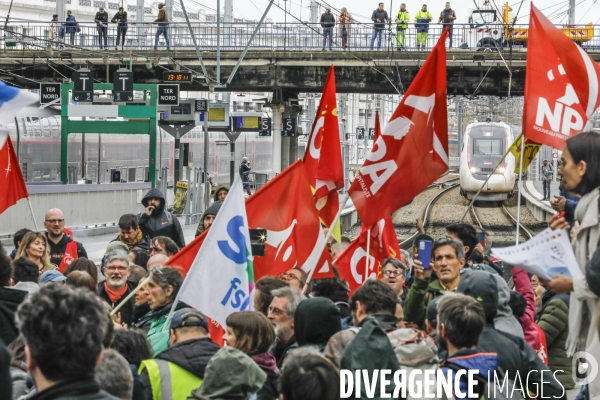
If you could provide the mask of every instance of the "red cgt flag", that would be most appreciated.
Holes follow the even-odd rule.
[[[339,200],[337,191],[344,186],[344,174],[342,160],[336,93],[334,67],[331,65],[327,76],[319,105],[308,141],[304,159],[304,163],[319,213],[321,219],[327,227],[331,226],[339,209]]]
[[[447,29],[440,38],[419,72],[411,84],[387,125],[383,129],[380,136],[367,156],[364,164],[348,190],[359,215],[366,226],[374,226],[382,216],[389,215],[407,203],[448,170],[448,138],[446,88],[446,51],[444,45],[447,34]]]
[[[275,276],[291,268],[301,267],[308,273],[315,264],[316,268],[312,279],[320,279],[334,276],[331,266],[331,259],[325,245],[325,240],[307,178],[301,161],[297,161],[246,200],[246,208],[250,229],[266,229],[265,256],[254,256],[254,271],[255,281],[266,275]],[[207,234],[203,233],[181,250],[169,260],[168,265],[181,267],[186,274],[193,262]]]
[[[369,271],[366,275],[367,259],[367,247],[368,231],[364,225],[362,225],[361,233],[342,253],[334,262],[338,269],[339,275],[347,281],[351,294],[365,281],[365,275],[370,279],[377,279],[382,266],[381,264],[387,257],[394,257],[400,259],[400,251],[392,219],[389,216],[378,221],[376,225],[371,228],[371,243],[369,249]]]
[[[523,132],[527,139],[559,149],[563,148],[568,138],[581,132],[590,129],[589,118],[600,105],[599,83],[600,68],[585,51],[566,36],[564,32],[554,26],[532,3],[530,17],[526,71],[524,116],[523,121]]]
[[[3,193],[0,197],[0,214],[13,205],[19,200],[24,198],[28,198],[28,191],[21,171],[20,166],[13,147],[8,131],[0,132],[0,185]]]

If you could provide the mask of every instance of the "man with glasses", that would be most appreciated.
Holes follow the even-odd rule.
[[[105,264],[102,270],[106,280],[98,285],[97,292],[100,298],[114,308],[126,298],[137,285],[127,280],[130,274],[129,259],[128,255],[125,251],[119,250],[113,250],[105,256]],[[135,298],[133,295],[130,300],[120,310],[117,314],[117,320],[131,327],[133,320],[133,315],[135,304]]]
[[[393,289],[399,299],[403,302],[409,290],[404,285],[406,277],[406,266],[398,259],[391,257],[386,259],[382,262],[382,266],[380,280],[385,283]]]
[[[302,290],[306,282],[307,278],[307,273],[300,268],[292,268],[278,275],[279,279],[289,284],[289,286],[297,289]]]
[[[294,314],[300,302],[306,298],[299,290],[289,287],[283,287],[278,289],[272,290],[273,299],[269,307],[267,316],[275,326],[275,330],[276,338],[270,350],[271,354],[275,357],[278,369],[282,368],[285,358],[290,350],[299,346],[295,336],[294,321]]]
[[[50,247],[50,262],[59,266],[59,271],[63,272],[72,261],[78,258],[83,257],[88,258],[87,253],[82,244],[71,239],[65,232],[65,221],[63,213],[60,209],[54,208],[48,211],[45,216],[44,226],[47,232],[48,243]]]

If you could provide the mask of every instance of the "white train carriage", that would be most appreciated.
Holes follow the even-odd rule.
[[[501,122],[479,122],[468,125],[465,131],[461,148],[460,175],[461,194],[468,199],[472,199],[482,186],[486,179],[491,175],[477,199],[483,201],[502,201],[513,195],[515,183],[515,157],[510,153],[498,167],[497,165],[508,150],[514,139],[513,131],[509,125]]]

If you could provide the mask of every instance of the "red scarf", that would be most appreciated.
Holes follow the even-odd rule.
[[[109,298],[113,304],[117,303],[122,297],[126,292],[128,288],[127,283],[122,289],[118,291],[111,290],[107,284],[106,280],[104,283],[104,288]]]

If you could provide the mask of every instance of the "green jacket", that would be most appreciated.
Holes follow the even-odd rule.
[[[444,291],[438,279],[436,279],[430,282],[420,280],[415,278],[411,287],[406,297],[404,305],[404,317],[405,321],[414,322],[421,330],[425,330],[426,311],[428,302],[442,295]],[[426,298],[427,292],[429,295],[427,299]]]
[[[409,12],[405,10],[406,11],[399,11],[396,16],[396,20],[400,21],[401,22],[397,23],[397,27],[404,28],[405,30],[408,26],[409,21],[410,23],[410,16]]]
[[[574,388],[574,382],[572,376],[572,358],[567,356],[566,348],[566,342],[568,334],[568,330],[569,309],[568,305],[569,299],[569,295],[554,295],[551,299],[546,302],[539,313],[536,324],[545,332],[549,366],[552,371],[557,371],[555,376],[560,383],[568,390]]]
[[[147,335],[149,341],[153,350],[153,357],[165,350],[169,346],[170,332],[169,326],[163,329],[173,305],[173,303],[168,303],[168,304],[152,312],[153,317]],[[185,303],[178,302],[175,311],[188,307]]]

